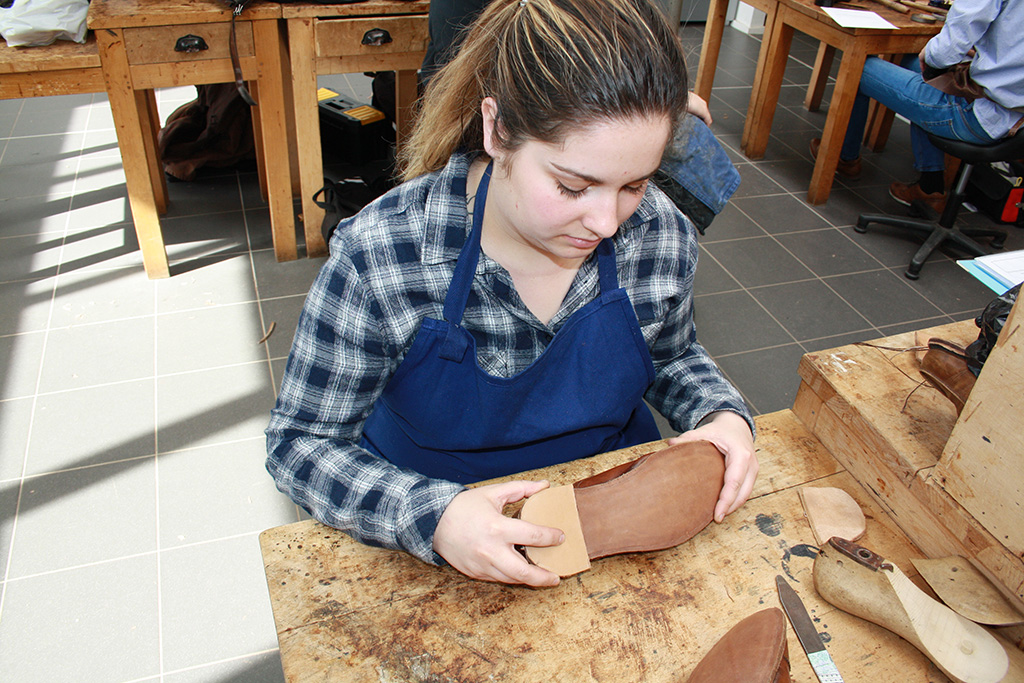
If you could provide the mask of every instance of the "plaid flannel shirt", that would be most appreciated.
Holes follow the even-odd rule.
[[[464,487],[397,467],[358,446],[366,418],[404,357],[425,317],[441,319],[445,295],[473,219],[467,212],[466,179],[471,157],[455,154],[444,169],[404,183],[340,224],[332,239],[331,254],[311,288],[299,322],[280,391],[267,431],[268,467],[279,488],[321,522],[343,530],[363,543],[404,550],[429,563],[444,561],[432,551],[433,532],[446,506]],[[743,400],[696,340],[692,316],[692,286],[698,251],[694,227],[652,183],[635,213],[621,226],[615,238],[619,284],[628,291],[656,369],[656,379],[644,397],[680,432],[693,428],[707,414],[721,410],[737,412],[754,426]],[[475,337],[480,368],[495,376],[509,377],[528,367],[543,352],[567,318],[600,293],[596,258],[585,261],[556,316],[545,326],[531,313],[519,297],[508,272],[482,253],[462,324]],[[567,460],[594,454],[567,454]]]

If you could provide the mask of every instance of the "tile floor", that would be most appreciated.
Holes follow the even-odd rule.
[[[267,219],[252,168],[211,174],[201,182],[171,184],[172,206],[163,224],[175,276],[163,281],[146,280],[134,236],[110,111],[103,95],[0,101],[0,670],[8,681],[279,681],[282,673],[256,536],[263,529],[301,519],[296,507],[277,493],[263,467],[265,426],[303,296],[321,261],[274,262]],[[812,208],[802,200],[812,170],[805,143],[823,127],[824,113],[808,113],[800,106],[816,45],[798,35],[766,159],[752,164],[736,152],[760,40],[728,29],[711,104],[717,132],[744,176],[738,195],[703,237],[696,303],[700,337],[758,413],[790,407],[797,387],[796,363],[805,352],[973,316],[993,296],[943,255],[932,260],[915,283],[900,274],[915,246],[890,234],[855,235],[850,226],[863,209],[899,210],[886,194],[887,183],[912,176],[906,123],[897,123],[887,152],[867,155],[863,181],[837,185],[828,204]],[[365,100],[369,91],[362,77],[334,77],[324,82]],[[192,87],[159,92],[162,115],[195,96]],[[682,29],[695,66],[703,25]],[[1024,231],[1012,232],[1007,248],[1024,247]],[[273,321],[277,329],[264,346],[257,343]]]

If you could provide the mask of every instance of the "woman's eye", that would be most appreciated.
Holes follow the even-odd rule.
[[[576,198],[580,197],[584,193],[586,188],[581,189],[577,190],[570,188],[559,182],[556,183],[560,192],[567,197]]]
[[[647,184],[647,180],[635,186],[624,186],[624,190],[634,195],[640,195],[644,194]]]

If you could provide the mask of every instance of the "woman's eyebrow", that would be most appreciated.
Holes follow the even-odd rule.
[[[552,166],[563,173],[574,176],[589,183],[596,184],[603,184],[601,180],[588,174],[568,168],[554,162],[550,162]],[[631,181],[633,183],[645,181],[651,178],[656,173],[657,169],[648,174]]]

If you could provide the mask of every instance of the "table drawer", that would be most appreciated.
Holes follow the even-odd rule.
[[[428,39],[428,16],[424,15],[387,16],[366,18],[318,19],[315,26],[316,54],[321,57],[355,57],[410,53],[421,53],[426,50]],[[388,37],[379,45],[363,45],[364,36],[375,30],[385,31]]]
[[[229,22],[159,26],[140,28],[125,28],[124,33],[126,50],[129,63],[133,65],[184,62],[219,59],[230,59],[229,45],[231,26]],[[241,58],[254,56],[253,33],[251,23],[239,20],[236,25],[238,51]],[[184,43],[190,42],[201,47],[195,51],[183,51]]]

